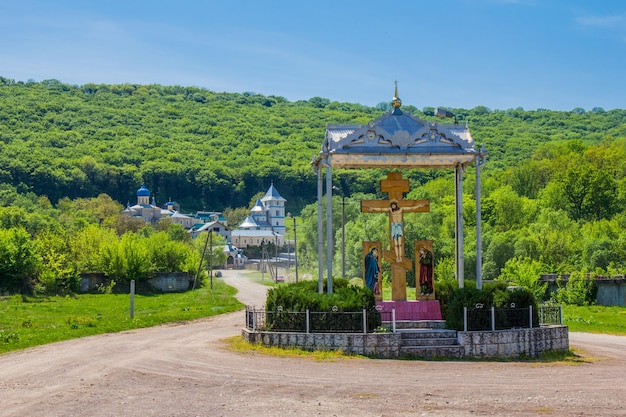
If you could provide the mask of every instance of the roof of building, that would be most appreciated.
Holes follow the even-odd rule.
[[[143,196],[150,196],[150,191],[146,188],[144,184],[143,183],[139,189],[138,188],[136,195],[138,196],[136,197]]]
[[[149,209],[151,209],[162,210],[162,209],[156,206],[154,206],[150,204],[137,204],[129,207],[128,208],[136,210]]]
[[[208,220],[212,220],[216,219],[223,223],[224,223],[226,219],[225,218],[221,212],[217,212],[197,211],[195,215],[195,217],[204,221]]]
[[[174,213],[169,217],[177,218],[192,219],[192,217],[182,214],[177,211],[172,212]]]
[[[273,232],[269,230],[254,230],[242,229],[232,230],[231,235],[233,237],[243,236],[250,237],[268,237],[273,239],[277,236],[284,237],[277,233]]]
[[[230,229],[229,227],[218,221],[212,221],[214,222],[210,222],[202,224],[197,224],[192,227],[192,231],[201,232],[207,231],[209,230],[213,230],[216,225],[219,225],[225,229],[223,230],[229,231]]]
[[[238,227],[241,229],[249,229],[258,228],[259,226],[256,222],[251,216],[247,216],[244,220]]]
[[[261,213],[265,212],[265,207],[262,202],[260,198],[257,198],[256,202],[254,206],[251,210],[251,212],[255,213],[259,212]]]
[[[268,200],[274,200],[287,201],[284,198],[280,196],[280,195],[272,183],[270,187],[263,198],[261,200],[264,202]]]

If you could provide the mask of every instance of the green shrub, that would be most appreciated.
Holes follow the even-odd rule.
[[[447,280],[441,280],[443,281],[435,280],[435,292],[436,298],[440,304],[440,308],[442,316],[444,319],[447,317],[448,311],[449,300],[452,293],[458,286],[457,281]]]
[[[481,291],[471,286],[452,291],[447,308],[446,324],[449,329],[464,330],[464,307],[471,308],[481,303],[486,314],[478,314],[473,317],[472,323],[468,323],[468,329],[487,329],[491,328],[489,309],[493,306],[497,309],[511,309],[496,315],[496,328],[527,327],[528,323],[528,316],[523,314],[515,314],[518,310],[533,305],[533,323],[538,323],[538,308],[532,291],[525,288],[508,291],[503,283],[486,283]]]
[[[529,258],[515,257],[507,261],[500,276],[496,279],[513,283],[524,287],[534,292],[534,298],[541,301],[546,296],[548,284],[540,281],[541,272],[545,268],[541,262]]]
[[[361,312],[364,308],[368,317],[368,331],[372,331],[381,325],[380,315],[375,308],[375,301],[373,293],[368,289],[363,287],[350,285],[348,280],[342,279],[333,279],[333,294],[327,294],[327,282],[324,282],[324,293],[318,293],[318,282],[309,280],[273,288],[268,291],[265,309],[269,312],[278,312],[282,310],[285,314],[276,313],[268,314],[268,326],[283,330],[301,330],[303,326],[302,316],[286,313],[290,312],[304,312],[308,310],[315,313],[329,313],[325,315],[316,315],[316,327],[325,327],[324,331],[332,331],[335,326],[345,326],[347,321],[352,321],[352,327],[359,330],[362,325],[362,316],[356,315],[352,318],[344,315],[341,323],[336,323],[336,317],[333,317],[333,312],[343,313],[348,312]]]
[[[30,293],[33,288],[34,277],[40,261],[36,245],[27,231],[19,228],[13,228],[5,230],[0,229],[0,293]]]
[[[472,287],[456,288],[451,294],[447,310],[446,325],[449,329],[462,330],[464,323],[463,317],[464,311],[464,307],[472,307],[479,303],[484,305],[486,307],[490,307],[493,303],[493,292],[485,289],[481,290]]]
[[[446,279],[441,281],[437,280],[435,283],[436,291],[436,299],[439,300],[442,317],[445,321],[448,315],[450,297],[453,292],[458,289],[458,282],[455,280]],[[483,282],[483,289],[492,292],[499,290],[505,290],[507,287],[507,283],[498,281],[489,281],[487,282]],[[464,280],[464,288],[476,288],[476,282],[473,280]]]
[[[594,303],[597,289],[593,284],[593,280],[586,278],[586,271],[576,272],[571,274],[568,280],[564,284],[561,280],[559,287],[556,292],[552,294],[552,301],[559,303],[582,306],[588,306]]]

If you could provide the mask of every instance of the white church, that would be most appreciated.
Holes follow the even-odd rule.
[[[232,244],[240,248],[245,248],[249,246],[259,246],[263,243],[273,243],[279,246],[283,246],[285,242],[286,229],[285,224],[285,204],[286,200],[280,196],[273,183],[264,196],[257,200],[248,217],[239,225],[237,229],[231,231],[231,238]]]

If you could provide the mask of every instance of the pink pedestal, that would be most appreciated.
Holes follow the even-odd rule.
[[[424,301],[377,301],[376,304],[380,312],[390,313],[395,306],[395,320],[410,320],[414,321],[421,320],[442,320],[440,305],[438,300],[428,300]],[[392,316],[390,314],[383,314],[383,321]]]

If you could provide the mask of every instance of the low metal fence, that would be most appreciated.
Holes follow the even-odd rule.
[[[325,312],[310,311],[298,312],[287,311],[280,308],[275,311],[268,311],[246,306],[246,328],[255,331],[269,331],[315,333],[366,333],[375,331],[381,324],[381,314],[377,311],[368,311],[364,309],[359,312],[342,312],[337,310]]]
[[[464,307],[464,331],[504,330],[509,329],[538,327],[544,325],[558,325],[563,323],[562,306],[543,305],[538,309],[533,310],[533,306],[518,308],[513,304],[507,308],[502,308],[488,307],[479,303],[471,307]]]
[[[303,312],[286,311],[279,307],[276,311],[268,311],[246,306],[246,328],[255,331],[298,332],[303,333],[367,333],[377,331],[385,331],[396,332],[395,310],[389,311],[371,311],[363,310],[359,312],[343,312],[336,310],[324,312],[315,312],[307,310]],[[496,308],[477,304],[471,307],[464,307],[464,331],[504,330],[508,329],[537,327],[547,325],[559,325],[563,323],[562,306],[543,305],[537,310],[532,307],[516,308],[513,304],[507,308]],[[390,328],[381,327],[382,323],[390,323]]]

